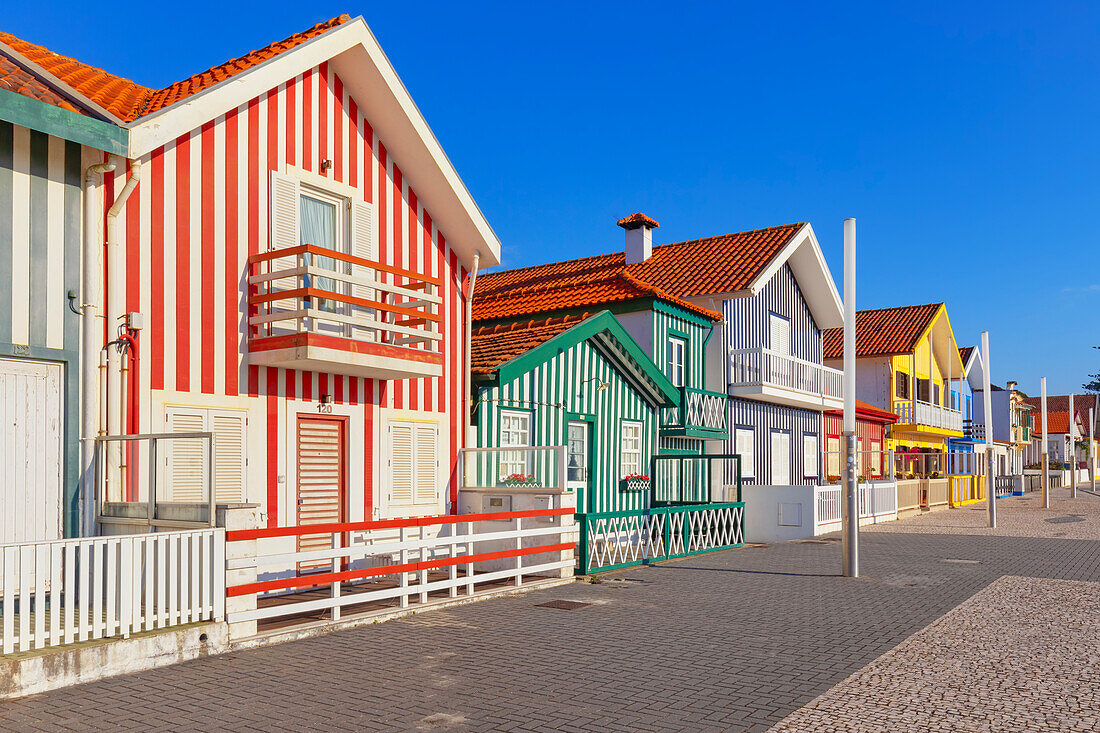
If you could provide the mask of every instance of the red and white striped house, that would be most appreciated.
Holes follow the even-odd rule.
[[[256,503],[267,527],[439,514],[453,510],[457,500],[453,471],[464,439],[463,400],[468,390],[465,339],[468,277],[475,267],[498,263],[500,244],[365,23],[344,15],[162,89],[147,88],[2,33],[3,54],[37,75],[85,115],[125,129],[128,153],[98,157],[114,170],[83,170],[86,220],[83,243],[83,469],[106,478],[105,500],[133,499],[155,477],[161,503],[203,502],[211,463],[217,504]],[[158,441],[157,455],[101,443],[99,464],[91,462],[90,436],[213,432],[213,461],[200,439]]]

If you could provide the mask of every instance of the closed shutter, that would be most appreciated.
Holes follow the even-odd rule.
[[[830,437],[827,441],[827,477],[830,479],[840,476],[841,468],[841,446],[840,439],[836,437]]]
[[[206,440],[201,438],[177,438],[158,443],[158,448],[167,443],[167,467],[164,491],[158,490],[158,501],[196,503],[205,503],[207,499],[205,492],[207,470],[206,449]],[[167,431],[171,433],[194,433],[207,431],[206,410],[172,407],[167,412]]]
[[[909,375],[901,371],[895,373],[896,386],[895,390],[897,398],[902,399],[910,399],[909,388]]]
[[[736,453],[741,456],[741,471],[742,477],[755,477],[754,456],[754,431],[750,429],[737,428],[735,434]]]
[[[239,411],[211,411],[210,422],[210,429],[215,435],[214,447],[215,481],[215,495],[217,503],[238,503],[244,501],[246,453],[246,432],[247,418],[245,414]]]
[[[297,247],[300,243],[300,187],[299,180],[271,171],[269,246],[271,250],[276,250]],[[271,261],[269,265],[272,271],[283,270],[296,267],[298,261],[296,257],[282,257]],[[273,290],[288,290],[298,287],[299,279],[294,277],[287,277],[272,282],[270,286]],[[286,309],[296,309],[295,303],[290,301],[279,301],[276,307]]]
[[[438,497],[437,487],[438,467],[438,426],[431,424],[418,424],[416,428],[415,465],[416,469],[415,484],[416,504],[436,504]]]
[[[413,424],[393,422],[389,425],[391,454],[390,461],[390,475],[391,487],[390,500],[392,504],[412,504],[414,499],[414,431]]]
[[[771,484],[778,486],[790,485],[790,433],[774,430],[771,434]]]
[[[352,227],[351,231],[352,237],[351,255],[370,261],[376,261],[375,231],[375,220],[373,204],[354,200],[351,205]],[[370,300],[376,300],[375,289],[359,283],[352,286],[352,297]],[[355,264],[350,274],[354,277],[366,280],[374,280],[375,270]],[[354,306],[352,312],[354,316],[370,320],[375,319],[375,310]],[[360,334],[368,340],[376,340],[374,330]]]
[[[770,332],[771,344],[770,349],[777,353],[785,355],[790,355],[791,351],[790,336],[790,320],[777,314],[772,313],[770,316]]]
[[[301,526],[342,523],[344,519],[343,430],[343,421],[311,418],[299,418],[297,440],[298,487],[297,494],[297,524]],[[330,548],[332,543],[331,532],[312,535],[299,535],[297,544],[299,552]],[[299,570],[314,570],[331,568],[331,561],[307,561],[299,564]]]

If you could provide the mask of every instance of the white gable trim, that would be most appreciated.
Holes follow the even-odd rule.
[[[812,228],[810,224],[805,224],[761,272],[748,288],[754,296],[759,293],[784,264],[789,264],[806,302],[819,328],[823,329],[843,326],[843,305],[836,286]]]
[[[419,198],[462,261],[468,264],[477,251],[483,267],[499,264],[501,244],[459,176],[364,20],[360,17],[332,29],[296,47],[161,110],[130,123],[130,158],[138,158],[308,70],[328,61],[368,119]]]

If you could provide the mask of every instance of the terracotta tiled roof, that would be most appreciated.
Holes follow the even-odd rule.
[[[531,320],[502,325],[483,326],[472,329],[471,338],[471,372],[479,374],[491,374],[501,365],[544,343],[554,337],[571,329],[589,318],[593,314],[585,313],[581,315],[569,315],[561,317]]]
[[[1048,434],[1053,434],[1057,433],[1066,434],[1069,432],[1069,415],[1068,411],[1055,412],[1050,410],[1048,404]],[[1033,413],[1033,420],[1032,433],[1041,437],[1042,431],[1042,415],[1040,410]]]
[[[660,226],[657,221],[640,212],[638,212],[618,220],[617,225],[626,229],[634,229],[643,226],[647,226],[650,228],[656,228]]]
[[[1096,414],[1100,417],[1100,408],[1097,404],[1096,395],[1091,394],[1075,395],[1074,406],[1079,417],[1087,424],[1088,420],[1088,412],[1091,407],[1096,410]],[[1069,409],[1069,395],[1047,395],[1047,413],[1052,415],[1057,412],[1068,415]],[[1034,415],[1041,415],[1041,408],[1042,402],[1041,397],[1025,397],[1022,402],[1033,407]]]
[[[858,311],[856,317],[856,357],[895,355],[909,353],[918,339],[942,307],[943,303]],[[823,354],[826,359],[843,358],[843,328],[834,328],[823,330]]]
[[[0,55],[0,89],[5,89],[73,112],[84,113],[82,109],[73,104],[67,99],[45,84],[35,76],[4,56]]]
[[[647,297],[665,297],[692,311],[717,319],[720,315],[687,303],[682,298],[739,291],[748,287],[805,224],[797,223],[787,225],[654,247],[652,256],[645,262],[627,266],[622,252],[479,275],[474,302],[474,320],[490,320],[541,312],[580,308]]]
[[[959,352],[961,360],[965,367],[976,347],[972,346],[965,347],[959,347]]]
[[[0,41],[31,62],[39,66],[79,93],[123,120],[128,122],[156,111],[231,77],[350,20],[346,14],[316,25],[305,31],[214,67],[162,89],[152,89],[59,54],[0,31]]]

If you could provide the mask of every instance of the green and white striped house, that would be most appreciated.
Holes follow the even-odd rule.
[[[82,214],[90,204],[83,197],[82,178],[89,175],[89,167],[104,162],[105,153],[125,153],[127,133],[96,112],[59,98],[20,66],[8,65],[0,69],[8,87],[0,90],[0,279],[7,291],[0,301],[0,418],[6,426],[5,440],[0,442],[0,462],[6,474],[0,485],[0,544],[51,540],[80,533],[79,455],[80,335],[83,295],[81,286]],[[11,63],[0,55],[0,65]]]
[[[651,360],[611,312],[604,311],[595,315],[576,315],[484,325],[474,329],[471,343],[474,398],[473,415],[479,447],[567,446],[566,487],[575,493],[578,513],[636,510],[649,507],[649,481],[627,479],[634,475],[648,475],[658,446],[660,410],[673,408],[680,402],[680,392]],[[482,470],[495,473],[497,482],[537,480],[543,473],[538,452],[519,450],[496,455]]]

